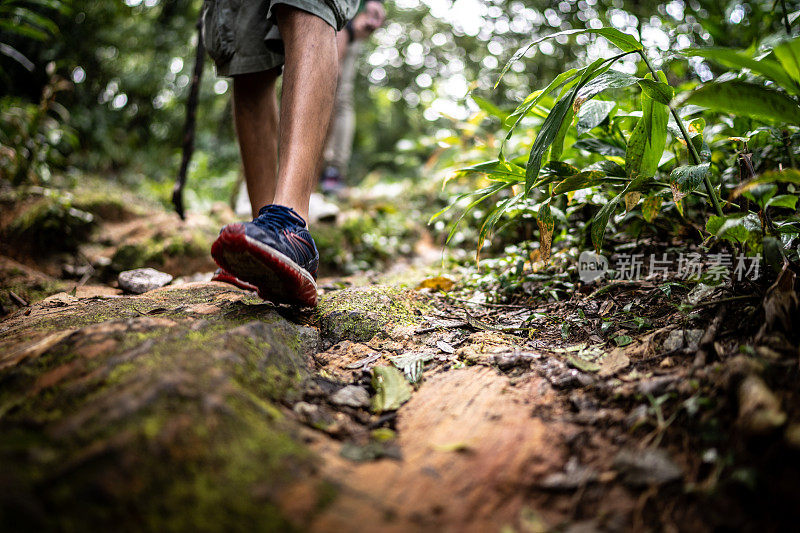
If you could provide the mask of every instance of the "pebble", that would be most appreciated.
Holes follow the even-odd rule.
[[[369,407],[370,402],[369,394],[364,387],[353,385],[348,385],[337,391],[330,397],[330,401],[335,404],[357,408]]]
[[[172,275],[150,268],[141,268],[139,269],[125,271],[119,274],[118,279],[118,283],[120,288],[127,292],[135,294],[140,294],[168,285],[173,279]]]
[[[682,469],[676,465],[665,451],[660,449],[633,450],[629,449],[622,449],[614,460],[614,467],[622,476],[624,484],[635,487],[658,486],[678,480],[682,477]]]

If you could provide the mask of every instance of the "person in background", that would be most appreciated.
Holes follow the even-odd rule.
[[[383,26],[386,16],[382,0],[368,0],[362,3],[360,11],[337,35],[340,64],[339,78],[334,107],[334,112],[323,156],[324,163],[320,183],[320,187],[323,193],[335,193],[345,185],[351,155],[356,124],[353,96],[357,62],[366,41],[374,31]]]

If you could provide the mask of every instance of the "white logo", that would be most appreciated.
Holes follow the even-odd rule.
[[[602,255],[589,251],[583,251],[579,257],[578,269],[580,278],[584,283],[590,283],[605,276],[609,268],[609,263],[607,258]]]

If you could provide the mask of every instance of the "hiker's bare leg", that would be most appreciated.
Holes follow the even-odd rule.
[[[248,193],[254,218],[260,208],[273,202],[277,183],[278,147],[278,111],[275,87],[277,78],[280,73],[280,68],[267,71],[234,76],[234,111],[235,127],[239,143]]]
[[[280,136],[279,141],[280,161],[274,203],[292,207],[307,221],[309,198],[315,184],[322,150],[332,111],[337,81],[338,67],[338,55],[335,30],[320,18],[307,12],[284,5],[277,5],[274,11],[285,50],[285,61],[280,112]]]

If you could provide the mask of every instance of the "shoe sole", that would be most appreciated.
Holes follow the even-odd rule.
[[[224,227],[211,249],[212,256],[219,266],[241,280],[256,286],[260,298],[278,303],[286,303],[312,307],[317,305],[317,285],[310,273],[284,254],[246,235],[244,224],[236,223]]]
[[[218,274],[214,274],[210,280],[228,284],[244,290],[254,292],[258,290],[257,287],[241,280],[232,275],[225,273]]]

